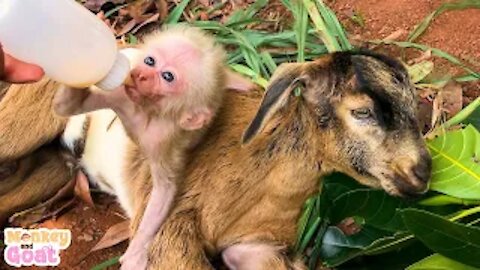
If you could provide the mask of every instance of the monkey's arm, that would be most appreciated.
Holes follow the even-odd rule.
[[[54,101],[54,109],[57,114],[63,116],[69,116],[73,115],[80,114],[92,111],[105,108],[107,105],[105,101],[105,94],[99,91],[97,92],[90,89],[74,89],[67,86],[62,86],[58,91],[55,96]]]
[[[53,97],[59,85],[48,79],[44,79],[34,84],[11,85],[0,102],[0,162],[7,160],[14,160],[29,153],[58,136],[64,129],[67,119],[56,116],[52,108]]]
[[[175,182],[175,177],[172,177],[172,172],[159,164],[152,163],[151,168],[153,184],[153,187],[144,212],[137,230],[128,247],[127,250],[120,260],[122,264],[122,269],[146,269],[148,254],[146,249],[149,245],[163,223],[166,219],[173,203],[176,194],[177,186]]]

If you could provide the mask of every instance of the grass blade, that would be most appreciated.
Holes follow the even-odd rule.
[[[164,23],[167,24],[174,24],[178,23],[185,9],[190,2],[190,0],[184,0],[178,4],[171,12],[166,18]]]
[[[118,264],[119,264],[120,255],[116,257],[112,258],[101,263],[93,267],[91,270],[102,270],[106,269],[111,266]]]
[[[378,44],[395,45],[404,48],[413,48],[425,51],[431,50],[432,54],[445,59],[467,71],[469,74],[479,79],[480,79],[480,74],[476,72],[462,63],[459,59],[452,55],[439,49],[416,43],[408,42],[402,42],[386,40],[372,40],[371,43]]]
[[[327,25],[331,35],[338,39],[339,45],[342,51],[349,50],[353,48],[347,38],[344,30],[334,13],[328,6],[326,6],[322,0],[317,0],[317,5],[320,12],[325,21],[326,25]]]
[[[415,28],[408,36],[407,41],[412,42],[416,39],[421,35],[422,35],[432,21],[441,14],[446,11],[453,10],[460,10],[470,8],[480,8],[480,1],[476,0],[464,0],[454,3],[443,3],[440,7],[430,14],[418,25]]]
[[[318,9],[314,2],[310,0],[303,0],[303,2],[313,23],[315,29],[316,29],[317,33],[327,48],[328,52],[341,51],[341,47],[340,46],[335,38],[335,36],[331,34],[324,20],[320,14]]]

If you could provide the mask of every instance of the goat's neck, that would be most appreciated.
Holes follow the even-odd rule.
[[[260,156],[261,163],[266,174],[266,178],[269,186],[273,189],[283,193],[289,193],[293,196],[303,196],[314,193],[318,191],[318,180],[319,176],[322,172],[321,167],[321,162],[317,154],[319,135],[316,124],[312,120],[310,113],[304,107],[298,107],[291,115],[287,115],[283,117],[281,123],[272,134],[260,138],[259,143],[256,147],[261,150],[257,152]]]

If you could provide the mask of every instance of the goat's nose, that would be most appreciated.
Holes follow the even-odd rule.
[[[412,168],[413,175],[420,181],[418,182],[426,183],[428,182],[431,176],[431,165],[424,162],[421,162]]]
[[[416,165],[413,166],[412,171],[414,176],[421,182],[426,183],[430,180],[432,168],[432,161],[431,157],[429,153],[426,149],[421,149],[419,156],[419,160]]]

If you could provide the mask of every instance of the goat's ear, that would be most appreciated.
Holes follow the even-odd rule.
[[[286,105],[293,91],[301,82],[300,75],[303,69],[304,64],[296,63],[290,63],[286,64],[282,64],[275,72],[263,98],[260,107],[257,112],[255,117],[246,130],[243,136],[242,143],[247,143],[256,135],[263,130],[266,124],[278,110]]]

